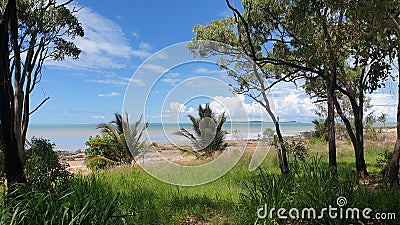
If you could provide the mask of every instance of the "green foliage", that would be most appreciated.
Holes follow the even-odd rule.
[[[116,163],[116,162],[102,156],[92,156],[94,157],[90,157],[86,164],[87,167],[93,171],[103,170],[111,167],[115,165]]]
[[[23,188],[19,190],[20,197],[13,199],[5,199],[8,205],[2,205],[0,212],[0,224],[20,225],[43,224],[75,224],[86,225],[103,224],[107,225],[122,224],[126,224],[126,214],[120,209],[121,201],[121,196],[117,193],[113,193],[108,190],[99,182],[97,177],[93,176],[76,178],[71,182],[70,188],[67,192],[49,193],[44,193],[27,188]]]
[[[383,127],[387,126],[386,125],[387,116],[388,116],[387,114],[382,112],[377,118],[377,121],[381,123],[382,123]]]
[[[84,36],[84,31],[82,26],[75,14],[76,13],[75,9],[70,9],[68,5],[57,3],[57,1],[40,0],[38,1],[21,1],[17,1],[19,24],[20,22],[20,33],[21,37],[29,37],[31,42],[26,39],[21,43],[21,51],[28,48],[31,44],[38,45],[42,42],[40,37],[46,37],[46,42],[41,44],[40,48],[37,48],[36,51],[45,53],[46,57],[50,57],[54,60],[63,60],[67,57],[78,58],[81,51],[71,40],[78,36]],[[48,48],[49,52],[43,51]]]
[[[378,166],[379,170],[380,168],[380,173],[383,177],[387,177],[389,175],[389,171],[391,162],[393,155],[393,151],[388,149],[385,149],[384,151],[378,154],[377,162]]]
[[[375,115],[373,113],[369,113],[366,117],[365,121],[364,122],[364,129],[365,135],[364,135],[366,139],[375,141],[379,140],[378,132],[377,131],[374,126],[377,120]]]
[[[313,138],[325,141],[326,143],[328,140],[328,121],[327,119],[323,120],[319,119],[320,120],[315,119],[317,120],[313,120],[312,123],[314,124],[314,128],[315,130],[313,134]]]
[[[25,198],[10,200],[11,204],[3,205],[5,194],[0,201],[0,224],[10,224],[14,214],[14,224],[81,224],[227,224],[266,224],[270,222],[262,219],[256,223],[257,208],[263,206],[267,202],[269,207],[316,207],[330,205],[336,207],[336,197],[342,195],[347,198],[350,207],[371,208],[375,212],[394,212],[399,216],[400,189],[390,189],[384,185],[376,187],[358,185],[357,175],[351,174],[339,174],[339,178],[331,177],[327,170],[325,144],[312,147],[311,152],[320,151],[323,159],[306,156],[304,161],[298,160],[297,166],[293,167],[287,181],[283,181],[278,168],[277,155],[269,154],[262,166],[265,179],[261,178],[258,171],[248,172],[248,166],[252,156],[246,154],[231,171],[217,180],[200,186],[190,187],[179,187],[165,183],[156,179],[144,171],[138,166],[122,166],[113,170],[82,177],[78,176],[73,179],[67,192],[53,193],[46,194],[30,191],[31,194],[24,194]],[[352,151],[343,151],[340,146],[338,154],[339,171],[349,171],[352,167],[353,155]],[[288,220],[277,221],[281,224],[362,224],[351,220],[341,220],[292,221]],[[374,144],[374,148],[366,149],[368,164],[375,165],[376,153],[383,150],[380,146]],[[251,196],[248,187],[253,188],[253,183],[257,183],[255,198],[260,202],[243,200]],[[361,221],[365,224],[399,224],[399,219],[392,221]],[[265,193],[266,198],[260,198],[261,193]]]
[[[26,151],[26,160],[24,170],[27,180],[29,185],[35,189],[40,191],[49,192],[53,191],[57,188],[67,186],[69,181],[71,177],[70,173],[66,169],[66,165],[60,164],[59,159],[57,153],[53,150],[54,144],[51,144],[49,140],[33,138],[32,137],[30,147]]]
[[[288,155],[288,159],[289,161],[292,156],[293,160],[293,161],[297,162],[297,160],[302,160],[302,161],[306,159],[307,154],[309,150],[303,143],[299,142],[297,142],[293,140],[291,143],[287,142],[285,142],[285,144],[287,151]]]
[[[245,184],[247,190],[241,194],[237,212],[238,224],[398,224],[398,220],[375,221],[371,220],[367,220],[361,217],[359,220],[351,219],[330,218],[326,212],[322,219],[291,219],[288,215],[287,219],[280,219],[277,215],[277,211],[280,207],[286,209],[286,216],[291,208],[295,208],[299,210],[301,216],[301,210],[307,208],[313,208],[318,212],[330,205],[336,208],[338,197],[344,197],[348,200],[345,207],[362,209],[367,208],[372,208],[374,212],[393,212],[397,214],[399,211],[398,206],[399,200],[395,199],[390,199],[400,195],[400,190],[389,190],[384,186],[376,188],[372,190],[358,183],[357,177],[350,174],[344,174],[338,177],[331,173],[327,165],[323,164],[320,157],[314,156],[303,161],[299,161],[296,167],[292,168],[290,176],[284,179],[280,176],[261,169],[258,176],[250,178]],[[268,209],[266,218],[257,218],[257,210],[267,205]],[[272,219],[269,218],[269,211],[275,207],[274,215]]]
[[[93,159],[93,168],[97,168],[98,164],[100,167],[113,165],[112,161],[119,163],[130,163],[138,155],[143,152],[155,147],[155,145],[147,145],[146,140],[141,140],[143,133],[148,126],[147,123],[142,126],[142,116],[132,127],[129,123],[128,116],[127,114],[125,121],[119,113],[115,113],[115,119],[108,123],[99,124],[97,128],[101,130],[102,135],[96,135],[96,137],[90,136],[86,144],[89,147],[84,151],[88,156],[93,157],[101,156],[102,158]],[[108,159],[105,162],[104,158]]]
[[[89,156],[90,157],[101,156],[106,157],[111,160],[117,161],[118,159],[118,146],[117,144],[111,136],[107,135],[97,135],[94,137],[90,136],[88,140],[85,144],[89,147],[85,150],[85,154]]]
[[[278,140],[275,130],[274,130],[271,128],[265,128],[260,138],[259,139],[261,142],[270,144],[274,146],[278,146]]]
[[[177,134],[188,138],[195,148],[194,152],[203,152],[207,156],[211,156],[213,152],[218,151],[223,151],[227,147],[227,143],[223,143],[227,132],[222,129],[223,124],[227,121],[224,113],[220,114],[217,120],[208,103],[203,107],[199,104],[198,113],[199,117],[197,118],[191,115],[188,115],[193,127],[194,132],[193,134],[185,128],[180,128]]]

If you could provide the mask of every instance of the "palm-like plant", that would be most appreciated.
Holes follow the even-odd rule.
[[[197,118],[192,115],[188,115],[191,122],[194,133],[193,133],[183,127],[176,133],[188,138],[195,148],[194,152],[204,152],[205,155],[209,156],[215,151],[223,151],[227,147],[227,143],[224,143],[226,132],[221,128],[226,121],[225,113],[220,114],[217,120],[208,103],[203,107],[199,104],[198,112],[199,118]]]
[[[328,141],[328,128],[327,130],[328,124],[328,120],[326,119],[322,120],[321,119],[317,119],[312,121],[313,125],[314,123],[314,129],[315,129],[314,133],[314,137],[319,138],[325,141]]]
[[[125,163],[125,162],[129,162],[135,158],[139,153],[148,147],[145,140],[142,141],[140,140],[145,130],[148,126],[148,123],[145,123],[142,127],[142,115],[140,118],[132,127],[129,124],[128,113],[126,116],[126,120],[123,119],[121,114],[115,112],[115,119],[108,123],[103,123],[98,125],[96,129],[100,129],[103,135],[107,135],[113,139],[117,146],[115,154],[118,161]],[[129,142],[130,146],[127,146]]]

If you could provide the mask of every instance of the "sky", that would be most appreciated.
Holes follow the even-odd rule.
[[[211,61],[196,61],[184,50],[185,42],[191,40],[194,35],[192,31],[194,25],[203,25],[217,19],[231,15],[224,0],[203,0],[199,1],[185,0],[164,1],[154,0],[139,1],[123,0],[108,1],[102,0],[98,1],[80,0],[72,4],[82,9],[76,14],[85,29],[85,37],[76,39],[75,43],[82,51],[79,60],[66,59],[62,62],[48,61],[42,71],[43,77],[32,96],[31,107],[38,105],[45,97],[50,96],[50,100],[31,116],[31,124],[95,124],[112,120],[115,112],[127,112],[134,117],[131,121],[136,120],[142,113],[147,122],[168,122],[187,121],[187,114],[195,114],[199,104],[209,103],[217,113],[227,112],[231,121],[256,120],[270,121],[259,105],[247,97],[231,93],[228,85],[234,82]],[[289,84],[282,84],[273,89],[270,94],[273,108],[282,121],[290,121],[309,122],[316,118],[312,102],[302,89]],[[381,89],[370,96],[374,105],[373,109],[377,114],[384,112],[388,114],[389,120],[394,121],[396,109],[397,89],[396,83],[388,83],[387,88]]]

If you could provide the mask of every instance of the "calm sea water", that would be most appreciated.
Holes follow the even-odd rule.
[[[28,133],[28,138],[34,137],[42,137],[50,140],[56,144],[56,150],[62,150],[72,151],[75,150],[83,150],[86,148],[85,143],[88,139],[89,136],[94,136],[100,133],[95,124],[75,124],[71,125],[30,125]],[[151,123],[144,136],[147,139],[151,142],[165,143],[172,142],[182,142],[186,140],[184,138],[175,134],[179,129],[181,127],[191,130],[191,125],[186,123],[176,124],[169,124]],[[227,138],[232,139],[240,138],[247,139],[252,139],[257,138],[265,128],[273,128],[273,123],[226,123],[223,128],[229,133]],[[305,131],[311,131],[314,127],[312,123],[303,123],[292,122],[288,123],[281,123],[281,128],[284,136],[292,136]]]

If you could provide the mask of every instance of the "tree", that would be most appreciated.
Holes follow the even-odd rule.
[[[400,69],[400,14],[399,10],[400,6],[400,1],[386,1],[381,7],[388,7],[383,10],[384,14],[389,20],[392,26],[390,26],[394,29],[396,38],[393,42],[394,44],[394,48],[397,54],[397,68]],[[399,79],[398,88],[398,96],[397,119],[397,136],[396,143],[394,148],[393,155],[390,165],[389,172],[389,181],[391,186],[399,186],[399,171],[400,165],[399,167],[400,153],[400,79]],[[378,2],[374,2],[377,4],[383,4]]]
[[[387,50],[385,56],[392,62],[397,60],[397,68],[400,67],[400,13],[400,1],[385,0],[381,1],[376,0],[360,1],[360,8],[362,12],[368,20],[363,21],[365,25],[370,25],[371,29],[377,32],[376,39],[378,43],[382,43],[379,47],[385,46]],[[391,186],[399,186],[399,168],[400,146],[400,96],[399,95],[397,113],[397,137],[389,170],[389,179]],[[399,84],[399,93],[400,95],[400,83]]]
[[[0,50],[1,54],[0,65],[0,117],[1,123],[0,140],[5,152],[5,170],[8,185],[26,181],[23,171],[25,156],[24,144],[29,123],[29,116],[45,103],[46,99],[31,111],[30,107],[30,95],[34,90],[36,85],[40,80],[43,65],[47,59],[62,60],[66,57],[78,58],[80,50],[71,40],[78,36],[84,36],[83,28],[74,14],[78,10],[66,8],[73,0],[62,3],[53,0],[23,1],[9,0],[6,5],[0,5],[3,14],[0,29]]]
[[[194,152],[203,152],[207,156],[211,156],[213,152],[218,151],[223,151],[227,147],[227,143],[224,143],[226,132],[222,128],[223,124],[227,121],[224,113],[220,114],[217,120],[215,115],[210,108],[209,104],[204,105],[206,106],[199,105],[198,112],[199,117],[197,118],[192,115],[188,115],[193,127],[194,133],[192,133],[188,130],[184,128],[179,129],[181,130],[176,133],[189,139],[194,146],[195,147]]]
[[[377,121],[381,123],[382,125],[382,127],[380,129],[380,133],[382,133],[382,129],[385,129],[385,143],[387,140],[387,136],[388,128],[386,126],[387,116],[388,116],[387,114],[382,112],[377,118]]]
[[[236,81],[237,85],[231,85],[235,94],[243,94],[250,97],[262,106],[267,112],[274,124],[274,127],[278,137],[279,147],[277,151],[281,173],[285,178],[289,173],[286,145],[282,135],[278,118],[274,113],[271,107],[267,92],[273,85],[269,85],[271,79],[275,78],[265,70],[261,70],[258,64],[251,58],[245,54],[244,50],[246,43],[241,41],[241,36],[236,34],[237,25],[234,18],[230,17],[220,20],[216,20],[204,26],[195,26],[194,29],[196,36],[188,47],[195,55],[207,56],[208,55],[220,55],[219,65],[221,68],[227,71],[228,75]],[[206,42],[201,40],[207,40]]]

